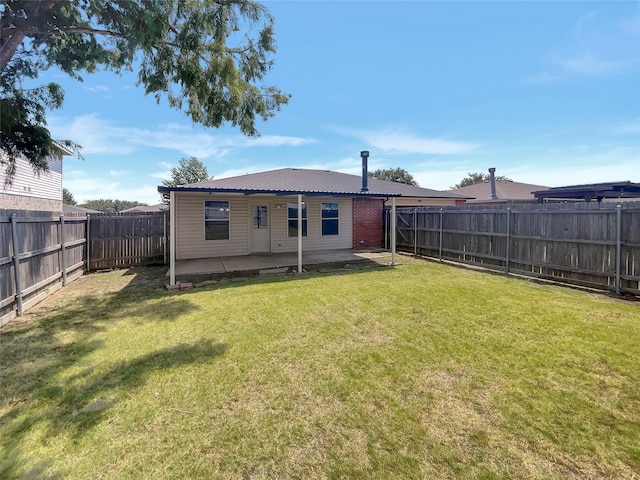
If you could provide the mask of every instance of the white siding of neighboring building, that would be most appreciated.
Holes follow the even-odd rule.
[[[243,255],[250,254],[250,235],[252,216],[250,207],[251,203],[262,202],[270,207],[271,241],[271,252],[276,253],[297,251],[297,237],[288,237],[288,202],[297,202],[297,196],[252,196],[215,194],[217,195],[184,193],[177,192],[175,198],[177,238],[176,247],[176,260]],[[308,251],[352,248],[352,198],[312,197],[302,197],[307,205],[307,236],[303,238],[303,250]],[[205,240],[204,227],[204,204],[206,200],[230,201],[230,240]],[[322,236],[321,223],[321,202],[337,202],[339,206],[339,235],[331,236]]]
[[[49,170],[38,174],[34,172],[29,162],[22,158],[16,158],[16,170],[11,185],[5,182],[5,167],[0,165],[0,195],[1,203],[0,208],[34,210],[45,210],[62,211],[62,198],[63,194],[62,179],[62,159],[50,158],[48,162]]]

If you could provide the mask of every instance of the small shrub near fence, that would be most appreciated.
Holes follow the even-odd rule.
[[[514,205],[509,207],[437,208],[399,209],[397,215],[397,248],[424,256],[482,266],[486,268],[596,288],[613,290],[619,293],[640,294],[640,202],[620,204],[570,204]]]
[[[32,212],[0,210],[0,327],[42,299],[81,275],[86,270],[91,270],[166,263],[168,214],[163,213],[140,213],[121,215],[53,215],[49,212]]]

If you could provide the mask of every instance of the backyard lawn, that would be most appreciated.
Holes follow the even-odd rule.
[[[602,295],[401,257],[402,265],[394,267],[375,266],[281,278],[227,282],[174,293],[164,292],[162,270],[148,267],[83,276],[0,331],[0,478],[125,478],[281,479],[514,478],[638,478],[640,474],[640,302],[624,301]]]

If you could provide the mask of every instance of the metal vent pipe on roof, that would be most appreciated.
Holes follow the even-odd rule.
[[[367,186],[368,178],[368,167],[367,163],[369,154],[369,151],[362,151],[361,150],[360,155],[362,159],[362,186],[361,191],[364,192],[368,191],[368,184]]]
[[[490,199],[494,200],[498,199],[496,192],[495,175],[495,171],[496,169],[492,167],[493,168],[489,168],[490,178],[491,194]]]

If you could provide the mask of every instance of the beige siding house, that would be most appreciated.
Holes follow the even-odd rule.
[[[0,162],[0,208],[11,210],[44,211],[53,212],[59,214],[63,212],[63,189],[62,184],[63,156],[73,154],[62,146],[57,146],[59,156],[48,158],[48,172],[35,173],[29,162],[25,159],[20,157],[16,158],[16,170],[11,183],[7,181],[4,162]]]
[[[412,205],[453,205],[469,197],[439,191],[369,178],[367,184],[358,176],[328,171],[286,168],[264,172],[173,187],[158,186],[158,191],[170,199],[171,238],[176,240],[170,243],[170,266],[177,260],[183,260],[261,254],[329,250],[375,247],[383,246],[383,213],[385,206],[394,206],[406,202]]]

